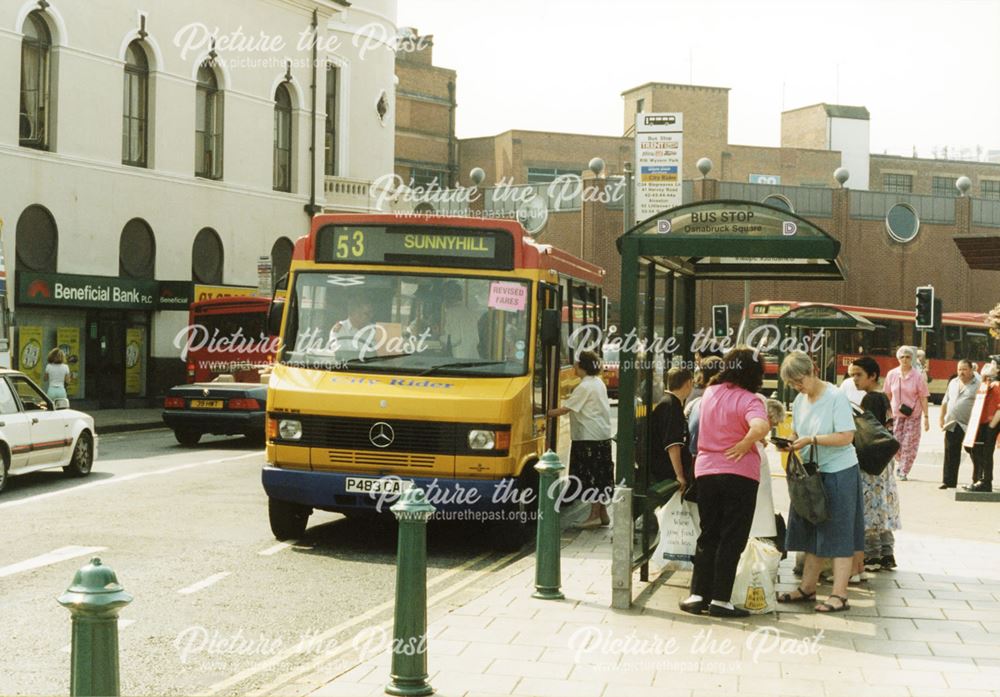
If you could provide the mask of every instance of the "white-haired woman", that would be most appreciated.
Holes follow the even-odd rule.
[[[780,374],[783,381],[799,393],[792,406],[794,434],[790,449],[803,451],[801,457],[806,461],[815,460],[822,478],[830,516],[826,522],[816,525],[799,516],[793,508],[789,513],[786,541],[787,550],[806,552],[801,583],[795,591],[778,594],[778,601],[784,603],[814,602],[821,568],[825,559],[833,559],[833,589],[828,599],[814,606],[817,612],[839,612],[848,610],[848,583],[853,571],[855,553],[864,551],[864,515],[860,471],[853,441],[855,427],[851,403],[842,391],[816,376],[811,357],[797,350],[788,355],[782,363]]]
[[[906,480],[916,458],[921,438],[921,420],[925,431],[929,430],[928,398],[929,394],[928,384],[921,369],[917,365],[917,350],[911,346],[900,346],[895,354],[900,366],[889,371],[884,380],[883,391],[890,401],[892,412],[894,436],[900,444],[900,449],[897,455],[899,465],[897,473],[900,480]]]

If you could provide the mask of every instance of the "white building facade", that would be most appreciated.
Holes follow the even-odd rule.
[[[369,211],[378,199],[370,183],[393,171],[395,0],[111,0],[97,4],[75,0],[8,0],[0,5],[0,101],[8,107],[0,120],[0,214],[7,271],[7,304],[14,312],[13,364],[36,375],[51,347],[69,348],[77,381],[70,397],[94,408],[140,404],[185,378],[175,338],[187,323],[187,303],[200,297],[228,293],[226,286],[256,287],[258,258],[271,256],[277,278],[288,265],[294,240],[308,232],[312,213],[323,211]]]

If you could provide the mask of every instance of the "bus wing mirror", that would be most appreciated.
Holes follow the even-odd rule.
[[[268,331],[270,335],[275,336],[280,335],[281,324],[284,307],[284,301],[274,300],[269,307],[268,316]]]
[[[557,309],[543,309],[541,320],[541,341],[543,346],[550,347],[559,345],[561,336],[561,312]]]

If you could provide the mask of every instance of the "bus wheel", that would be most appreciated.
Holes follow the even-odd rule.
[[[179,428],[174,430],[174,434],[177,441],[183,446],[190,447],[197,445],[202,435],[200,432],[190,429],[181,429]]]
[[[311,509],[300,504],[269,498],[268,503],[269,522],[271,530],[276,539],[281,541],[301,537],[305,531],[309,517],[311,513]]]

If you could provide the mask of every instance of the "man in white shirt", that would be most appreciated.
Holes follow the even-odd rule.
[[[974,372],[970,361],[963,359],[957,363],[957,376],[950,381],[944,396],[941,407],[939,425],[945,433],[945,445],[943,471],[943,482],[939,489],[956,488],[962,453],[961,445],[966,433],[980,382],[979,376]]]

